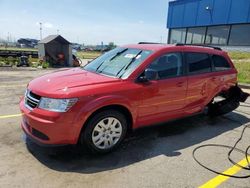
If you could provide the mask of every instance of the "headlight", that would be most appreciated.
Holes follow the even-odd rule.
[[[77,101],[78,100],[77,98],[65,99],[55,99],[42,97],[40,100],[38,107],[38,108],[43,109],[50,111],[59,112],[65,112],[69,110]]]

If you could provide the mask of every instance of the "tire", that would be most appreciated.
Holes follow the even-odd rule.
[[[123,114],[118,111],[114,110],[106,110],[98,113],[91,118],[87,123],[85,128],[81,134],[80,138],[80,142],[82,145],[86,145],[90,150],[91,152],[96,153],[107,153],[112,151],[118,147],[119,145],[123,140],[126,134],[127,130],[127,122],[126,118]]]
[[[211,104],[210,104],[208,112],[208,114],[212,117],[223,115],[233,111],[234,110],[239,107],[240,104],[239,101],[232,99],[231,100],[227,99],[225,100],[217,103]]]

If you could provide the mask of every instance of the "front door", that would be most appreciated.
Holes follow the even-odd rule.
[[[143,89],[142,96],[142,104],[139,106],[138,111],[139,118],[138,121],[140,125],[148,125],[176,118],[181,115],[186,104],[187,78],[183,73],[183,68],[182,53],[169,53],[163,55],[157,59],[149,65],[148,69],[153,69],[157,71],[159,76],[158,80],[145,83],[142,84]]]

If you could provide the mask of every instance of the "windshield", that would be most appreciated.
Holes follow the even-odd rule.
[[[117,48],[115,49],[110,51],[97,58],[85,66],[83,69],[89,71],[114,77],[121,78],[126,78],[152,53],[152,51],[129,48]]]

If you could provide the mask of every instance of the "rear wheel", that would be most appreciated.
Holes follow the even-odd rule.
[[[234,99],[225,99],[219,102],[215,102],[208,105],[209,108],[208,113],[210,116],[218,116],[226,114],[233,111],[234,110],[239,107],[240,104],[239,101],[238,101]]]
[[[234,110],[239,107],[240,103],[241,102],[245,102],[245,101],[249,95],[250,94],[244,93],[237,85],[232,87],[229,90],[219,95],[221,98],[220,100],[216,100],[214,99],[208,106],[208,114],[211,116],[217,116],[225,114],[230,112]]]
[[[111,151],[115,149],[121,142],[124,138],[126,134],[127,130],[127,121],[125,116],[121,113],[117,111],[113,110],[107,110],[99,113],[93,116],[88,122],[85,126],[87,127],[84,130],[81,135],[81,143],[86,145],[90,150],[96,153],[106,153]]]

